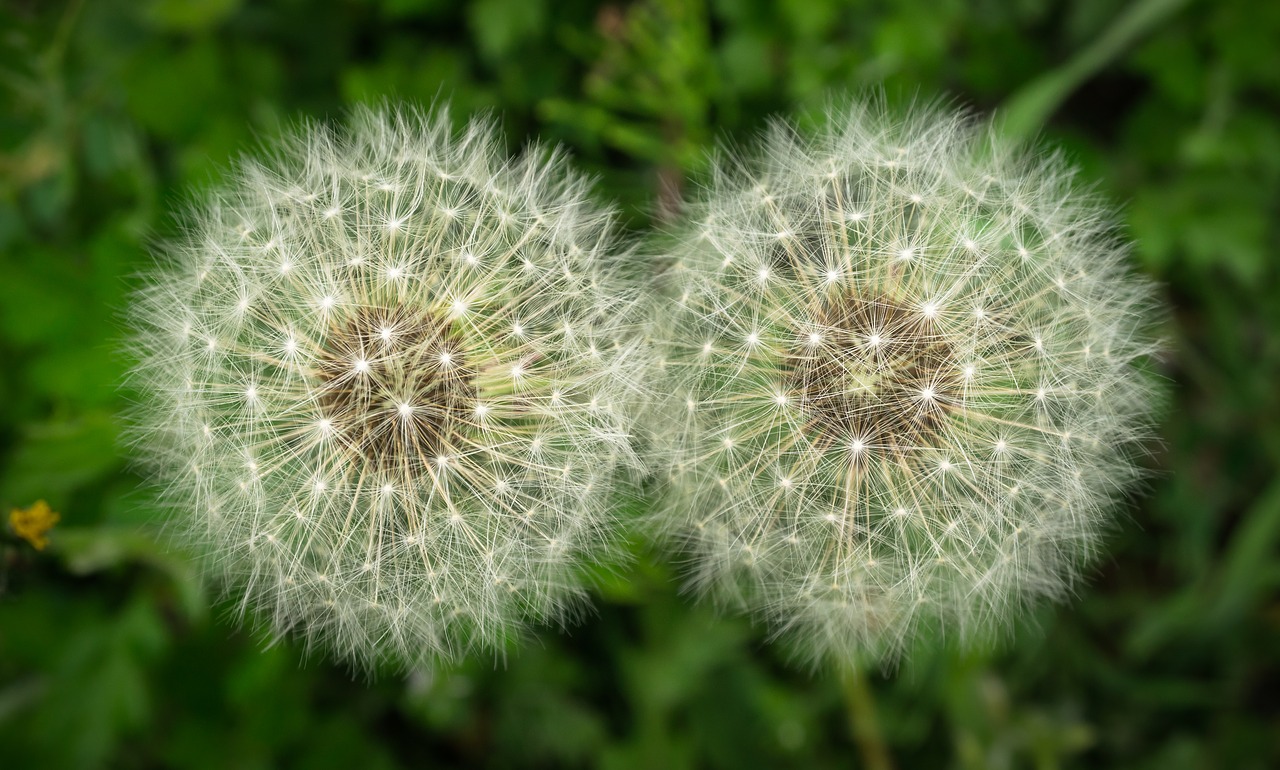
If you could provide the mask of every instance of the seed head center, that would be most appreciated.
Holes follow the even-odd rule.
[[[787,351],[784,362],[787,384],[807,418],[810,432],[836,443],[901,453],[911,449],[938,445],[938,431],[949,409],[960,402],[963,380],[955,366],[952,346],[938,328],[938,318],[884,297],[841,296],[822,301],[812,315],[823,345],[809,345],[807,337]]]
[[[478,405],[474,370],[469,364],[458,334],[448,319],[398,306],[383,308],[364,308],[344,318],[333,319],[318,362],[319,404],[325,419],[347,447],[376,469],[420,469],[447,455]]]

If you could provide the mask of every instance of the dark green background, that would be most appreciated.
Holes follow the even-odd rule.
[[[868,767],[882,744],[896,767],[1265,768],[1280,765],[1280,360],[1280,3],[1245,0],[1184,1],[904,0],[838,3],[833,0],[643,0],[599,5],[581,0],[346,0],[331,2],[220,0],[0,0],[0,513],[45,498],[64,516],[43,553],[13,542],[0,552],[0,766],[7,769],[79,767],[332,768],[569,766],[619,768]],[[598,613],[564,635],[549,630],[504,662],[484,659],[433,677],[382,672],[374,681],[239,630],[182,557],[158,545],[153,511],[120,457],[117,416],[126,399],[119,315],[130,281],[190,190],[215,183],[231,159],[300,117],[332,118],[357,101],[451,99],[459,119],[484,108],[504,115],[513,150],[531,135],[566,144],[640,231],[696,177],[717,139],[748,140],[770,114],[820,106],[829,97],[883,85],[891,101],[939,97],[1008,115],[1008,130],[1064,148],[1105,196],[1122,205],[1137,268],[1158,278],[1171,308],[1168,355],[1158,363],[1172,393],[1148,487],[1133,496],[1077,599],[1026,618],[999,651],[969,655],[927,644],[892,671],[870,673],[863,691],[832,673],[800,670],[747,623],[689,606],[675,591],[670,570],[643,553],[634,570],[599,589]]]

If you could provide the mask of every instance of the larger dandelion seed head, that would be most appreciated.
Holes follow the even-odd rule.
[[[666,281],[673,299],[664,311],[673,397],[664,410],[675,438],[664,526],[687,542],[693,586],[764,617],[811,659],[889,660],[926,626],[971,641],[1005,625],[1017,607],[1063,594],[1105,524],[1109,500],[1136,474],[1131,452],[1153,406],[1151,384],[1135,366],[1151,353],[1152,288],[1126,270],[1124,249],[1098,204],[1072,187],[1065,165],[1010,146],[975,121],[930,107],[895,117],[876,106],[834,111],[825,130],[808,140],[787,124],[775,125],[756,160],[719,166],[705,194],[694,203]]]
[[[411,665],[452,659],[474,647],[497,650],[534,620],[560,619],[582,598],[577,569],[607,548],[621,472],[634,463],[630,442],[644,356],[627,318],[635,298],[618,287],[612,217],[587,199],[586,184],[557,156],[533,147],[515,162],[502,155],[494,126],[480,120],[455,133],[445,113],[429,114],[358,111],[343,132],[305,126],[282,141],[269,161],[247,162],[190,217],[184,240],[169,249],[135,304],[137,380],[144,397],[137,410],[136,446],[154,467],[179,528],[275,634],[292,631],[357,663],[388,659]]]

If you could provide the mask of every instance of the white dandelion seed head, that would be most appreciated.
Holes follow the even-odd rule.
[[[1139,367],[1157,349],[1149,329],[1159,316],[1151,283],[1131,273],[1104,206],[1071,186],[1069,168],[1002,143],[990,128],[967,117],[927,106],[899,116],[873,104],[839,109],[816,137],[777,123],[754,158],[722,163],[689,211],[689,233],[674,242],[665,288],[675,298],[656,311],[671,381],[657,390],[697,401],[696,412],[669,403],[657,413],[670,437],[667,501],[658,515],[660,531],[686,550],[691,582],[701,592],[760,617],[811,660],[882,661],[901,653],[925,626],[972,643],[999,631],[1021,606],[1065,595],[1106,523],[1111,498],[1136,476],[1134,442],[1147,437],[1156,392]],[[733,450],[722,443],[731,425]]]
[[[579,565],[610,555],[618,488],[638,465],[631,443],[649,362],[637,296],[618,279],[619,251],[612,213],[590,202],[586,180],[569,170],[563,156],[534,147],[515,161],[505,156],[493,122],[477,120],[455,133],[443,108],[431,114],[387,109],[356,111],[343,130],[306,125],[285,138],[264,162],[247,162],[189,218],[185,239],[169,247],[133,306],[135,377],[144,396],[136,410],[133,445],[159,482],[176,524],[246,607],[277,636],[288,632],[362,666],[385,659],[412,667],[456,659],[472,648],[499,650],[534,622],[565,620],[582,602]]]

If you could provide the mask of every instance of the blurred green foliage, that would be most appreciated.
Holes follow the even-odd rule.
[[[63,515],[43,552],[15,539],[0,544],[0,767],[340,768],[573,766],[615,768],[888,767],[1032,768],[1263,768],[1280,766],[1280,156],[1280,4],[1243,0],[1078,0],[642,0],[596,3],[585,0],[82,0],[0,1],[0,512],[46,499]],[[534,134],[567,145],[638,229],[669,217],[717,140],[746,140],[774,113],[817,108],[834,95],[883,86],[891,101],[942,97],[1007,115],[1009,131],[1039,133],[1078,162],[1106,196],[1122,203],[1138,266],[1164,282],[1172,310],[1163,374],[1172,381],[1172,404],[1149,463],[1157,472],[1110,536],[1107,554],[1070,606],[1042,608],[996,652],[966,655],[926,642],[895,670],[844,683],[835,673],[797,670],[749,624],[689,605],[675,590],[671,571],[642,552],[633,571],[600,587],[599,612],[565,636],[548,631],[509,660],[475,660],[460,670],[404,677],[389,670],[370,683],[286,643],[273,646],[234,626],[182,557],[161,544],[154,510],[119,457],[117,416],[129,397],[117,317],[152,239],[164,237],[190,190],[215,182],[230,160],[299,117],[332,118],[356,101],[450,99],[459,119],[484,108],[503,114],[513,149]]]

